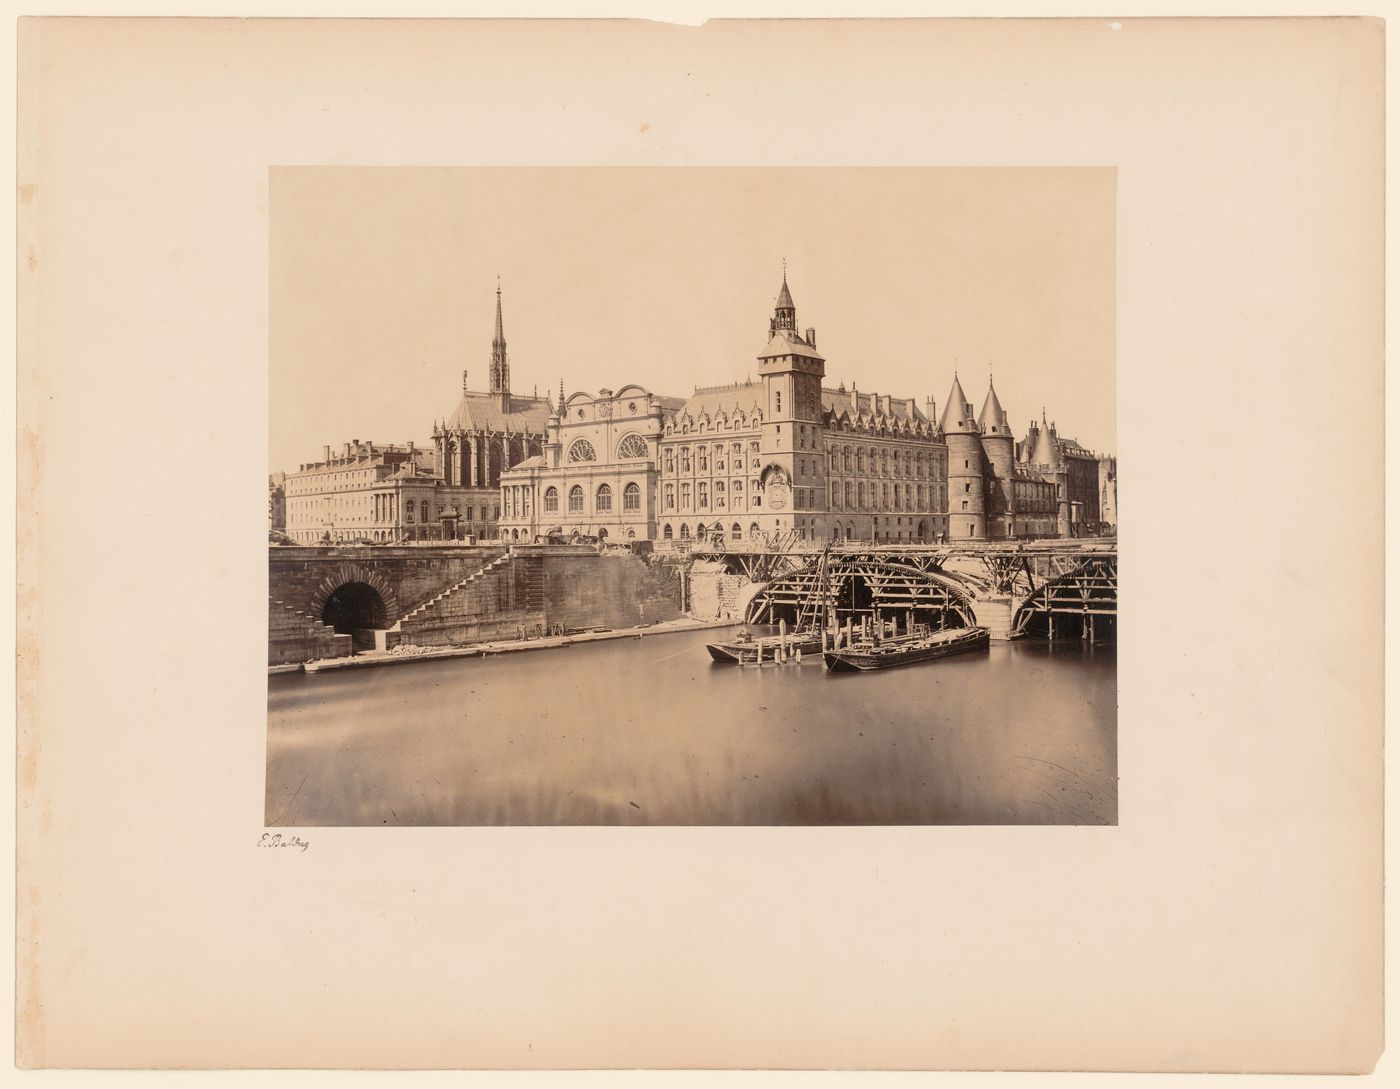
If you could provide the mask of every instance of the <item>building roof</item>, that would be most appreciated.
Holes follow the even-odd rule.
[[[1042,420],[1042,424],[1037,430],[1035,444],[1031,459],[1031,464],[1053,468],[1060,468],[1063,464],[1058,445],[1050,428]]]
[[[1009,435],[1010,432],[1006,416],[997,396],[993,385],[989,383],[988,393],[978,419],[979,424],[985,434]]]
[[[978,427],[972,416],[971,407],[963,391],[956,372],[939,428],[945,433],[975,433]]]
[[[677,418],[687,416],[697,419],[704,415],[714,417],[723,412],[731,416],[740,411],[748,417],[761,411],[762,383],[752,381],[733,385],[698,389],[689,399],[657,398],[665,402],[679,400],[679,404],[666,406],[673,410]]]
[[[823,407],[839,417],[844,412],[849,413],[851,417],[888,415],[895,420],[905,423],[928,423],[927,418],[918,407],[913,398],[901,398],[873,393],[859,393],[853,390],[822,388]]]
[[[759,359],[780,357],[789,355],[821,360],[825,360],[818,351],[794,330],[780,329],[774,331],[766,345],[758,355]]]
[[[689,398],[653,394],[652,397],[665,411],[672,412],[677,411],[688,403]]]
[[[795,309],[786,279],[785,270],[779,295],[776,304],[775,309]]]
[[[502,396],[480,392],[464,392],[455,410],[446,423],[447,430],[505,432],[542,434],[552,409],[548,398],[509,396],[505,397],[506,407],[502,407]]]

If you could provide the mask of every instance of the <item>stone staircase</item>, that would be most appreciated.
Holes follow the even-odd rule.
[[[442,591],[430,600],[418,606],[402,617],[392,630],[402,630],[403,624],[422,617],[439,604],[483,577],[509,563],[511,559],[509,553],[504,553],[464,579]]]
[[[269,597],[269,665],[284,665],[319,658],[345,657],[353,653],[352,635],[339,633],[319,619],[282,601]]]

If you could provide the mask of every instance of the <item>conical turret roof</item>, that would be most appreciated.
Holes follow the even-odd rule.
[[[945,434],[961,432],[965,433],[976,432],[977,426],[971,415],[970,408],[956,373],[954,379],[940,424],[940,428]]]
[[[1062,468],[1062,461],[1058,447],[1052,436],[1051,431],[1043,417],[1041,425],[1037,430],[1036,443],[1031,459],[1033,464],[1054,469]]]
[[[984,434],[1009,435],[1010,430],[1006,416],[997,396],[993,385],[989,384],[989,389],[978,419],[979,424]]]
[[[776,304],[776,309],[795,309],[786,278],[785,269],[784,270],[780,292]]]

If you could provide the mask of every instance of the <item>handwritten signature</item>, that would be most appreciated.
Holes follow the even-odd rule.
[[[261,847],[276,848],[296,848],[304,851],[308,849],[310,845],[309,841],[303,840],[298,834],[285,837],[280,833],[264,833],[260,838],[257,845]]]

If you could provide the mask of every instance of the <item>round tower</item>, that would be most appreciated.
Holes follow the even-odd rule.
[[[985,479],[983,467],[983,450],[980,430],[955,374],[940,426],[948,452],[948,523],[950,540],[984,540],[986,535]]]
[[[989,389],[978,419],[987,466],[987,535],[996,538],[1011,537],[1014,533],[1014,493],[1012,487],[1015,469],[1015,439],[993,386],[989,381]]]

